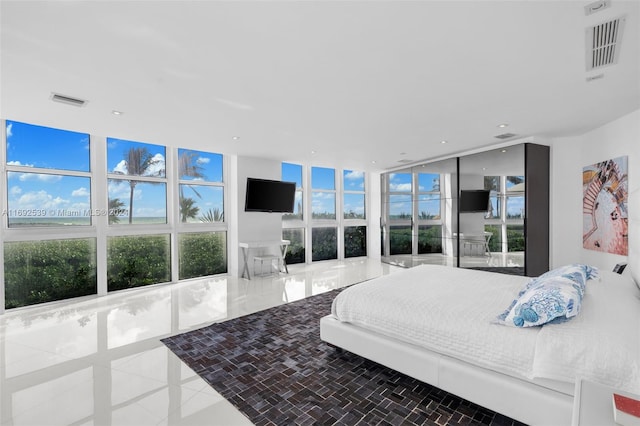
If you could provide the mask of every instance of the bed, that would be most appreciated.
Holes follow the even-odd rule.
[[[600,270],[597,277],[586,281],[579,314],[569,320],[533,327],[518,327],[501,324],[495,319],[511,305],[532,278],[434,265],[422,265],[349,287],[341,292],[333,302],[332,313],[320,320],[321,340],[379,363],[527,424],[571,424],[574,388],[577,380],[583,378],[640,394],[640,291],[630,276]]]

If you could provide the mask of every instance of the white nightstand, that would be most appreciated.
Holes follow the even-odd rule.
[[[583,379],[577,381],[575,388],[575,392],[572,422],[572,426],[601,426],[616,425],[614,420],[612,394],[617,391],[613,388]]]

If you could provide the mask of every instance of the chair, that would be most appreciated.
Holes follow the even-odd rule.
[[[254,276],[264,276],[269,275],[276,272],[280,272],[280,258],[276,255],[262,255],[260,256],[256,256],[253,258],[254,264]],[[257,262],[260,262],[260,273],[256,273],[256,266]],[[266,263],[269,267],[268,272],[264,272],[264,266]]]

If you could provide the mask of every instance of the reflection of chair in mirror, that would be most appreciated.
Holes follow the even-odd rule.
[[[482,253],[483,255],[487,255],[491,258],[491,252],[489,246],[489,242],[492,236],[492,232],[484,232],[483,235],[467,235],[461,236],[463,239],[463,252],[466,256],[466,254],[473,255]]]

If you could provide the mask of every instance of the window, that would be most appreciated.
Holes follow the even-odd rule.
[[[506,176],[506,219],[524,219],[524,176]]]
[[[91,138],[88,134],[50,128],[6,120],[5,136],[1,146],[6,156],[1,178],[6,183],[6,199],[0,200],[5,224],[1,232],[4,255],[4,306],[0,310],[93,294],[227,272],[226,225],[224,215],[225,186],[222,154],[174,148],[170,153],[172,170],[166,170],[167,149],[163,146],[111,138]],[[168,190],[175,187],[176,202],[169,203]],[[92,188],[107,188],[106,194],[92,195]],[[100,165],[101,170],[91,170],[91,163]],[[168,179],[175,179],[175,185],[169,185]],[[97,264],[106,264],[106,268],[97,268]],[[106,162],[101,157],[101,152],[106,153]],[[168,204],[174,209],[168,215]]]
[[[331,168],[312,167],[311,183],[312,185],[312,219],[325,219],[336,220],[336,202],[335,179],[335,170]]]
[[[490,209],[486,214],[485,218],[490,219],[498,219],[502,217],[501,209],[502,203],[501,176],[484,176],[484,189],[489,190],[490,192]]]
[[[179,220],[184,223],[203,222],[224,222],[224,188],[222,184],[223,180],[223,160],[221,154],[217,154],[183,149],[178,149],[179,197]]]
[[[363,256],[367,256],[366,231],[366,226],[344,226],[344,257],[347,258]]]
[[[117,213],[110,222],[115,225],[120,224],[162,224],[167,223],[167,187],[165,171],[165,147],[157,145],[107,138],[108,191],[109,207],[113,206]]]
[[[286,264],[305,263],[306,260],[305,255],[305,228],[288,228],[283,230],[282,239],[291,241],[285,257]]]
[[[5,214],[8,227],[62,226],[75,225],[91,225],[91,183],[89,147],[89,135],[85,134],[10,121],[6,121],[7,185],[7,208]]]
[[[491,252],[519,252],[524,251],[524,204],[525,200],[524,181],[524,176],[484,176],[484,188],[490,190],[490,203],[491,209],[485,217],[485,231],[491,233],[489,248]]]
[[[442,225],[418,225],[418,254],[437,253],[442,253]]]
[[[388,216],[390,220],[411,220],[413,208],[412,201],[412,173],[394,173],[389,176],[389,189],[388,187],[389,197]]]
[[[426,173],[418,173],[418,220],[439,220],[441,216],[440,178],[440,174]]]
[[[343,232],[344,258],[358,257],[367,255],[367,245],[366,208],[365,176],[363,171],[343,170]]]
[[[314,227],[312,230],[312,260],[315,261],[337,259],[337,228],[333,227]]]
[[[171,281],[170,238],[169,233],[159,235],[133,235],[109,237],[107,245],[107,273],[108,291],[118,290]]]
[[[21,241],[4,243],[5,297],[5,308],[12,308],[53,301],[93,294],[97,293],[96,266],[96,242],[95,238],[50,240],[40,241]]]
[[[365,219],[365,186],[364,173],[350,170],[343,170],[343,219]]]
[[[294,213],[287,213],[283,214],[283,220],[303,220],[303,198],[302,171],[303,169],[301,165],[286,163],[282,163],[281,170],[282,176],[282,180],[288,182],[295,182],[296,186],[294,209]]]
[[[390,255],[404,254],[412,254],[412,231],[411,226],[399,225],[391,225],[389,229]]]
[[[179,233],[179,279],[186,279],[223,273],[227,272],[226,245],[226,232],[204,232],[200,233]]]

